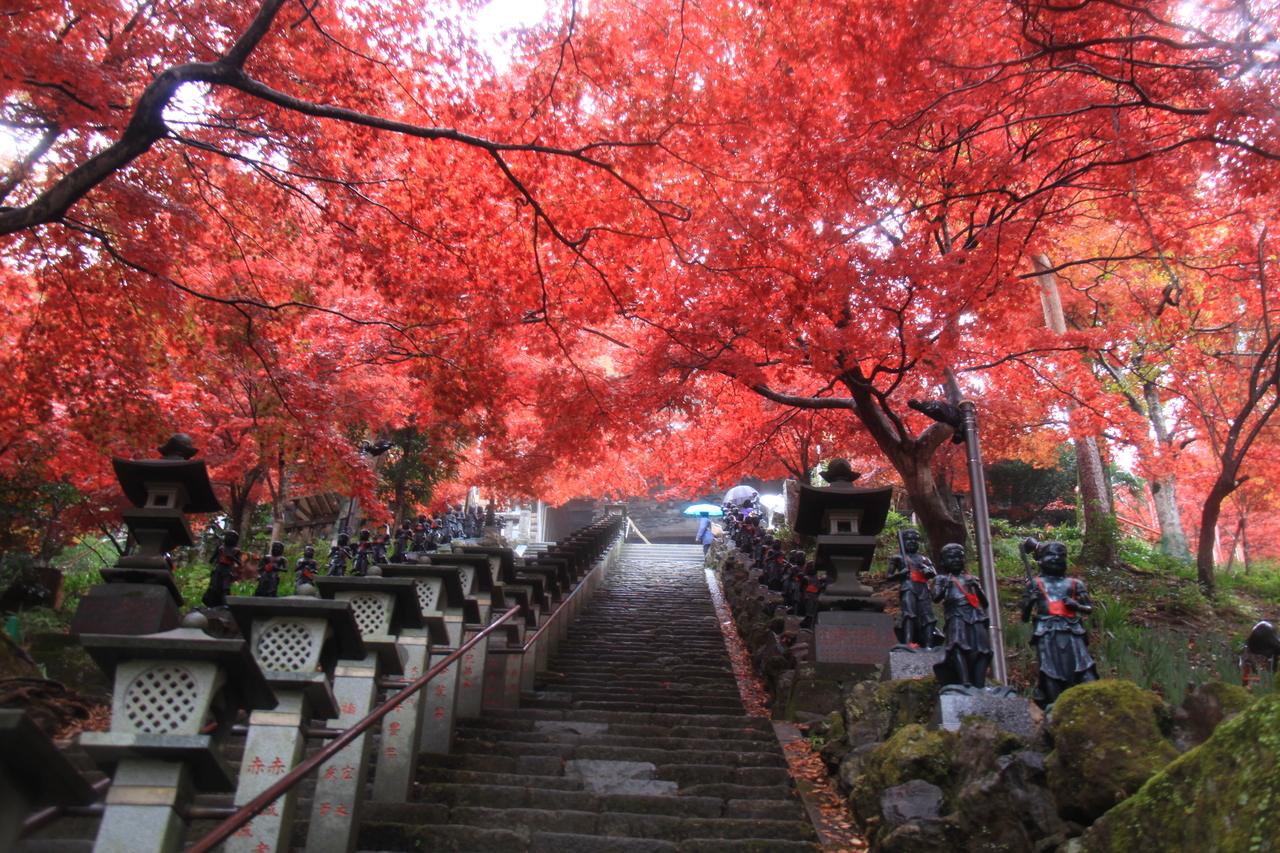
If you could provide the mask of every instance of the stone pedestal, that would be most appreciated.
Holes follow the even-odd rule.
[[[921,678],[934,676],[933,666],[944,661],[945,653],[941,648],[912,650],[902,649],[892,649],[889,653],[881,680],[886,681]]]
[[[940,695],[930,726],[934,729],[958,730],[966,716],[981,716],[993,720],[999,729],[1027,737],[1035,737],[1044,719],[1043,712],[1028,699],[1016,696],[993,695],[1006,689],[993,687],[992,692],[977,688],[944,688]]]
[[[890,650],[897,642],[893,629],[893,617],[883,613],[855,611],[825,611],[818,614],[815,626],[815,660],[821,662],[870,664],[878,666],[883,664]]]
[[[138,635],[153,634],[178,628],[180,618],[178,607],[183,603],[169,572],[160,572],[169,583],[125,582],[94,584],[79,604],[69,626],[70,634],[105,634]]]

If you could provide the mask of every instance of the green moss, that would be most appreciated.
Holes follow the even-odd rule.
[[[1275,853],[1280,850],[1280,695],[1272,695],[1257,701],[1235,718],[1220,725],[1208,741],[1177,759],[1148,781],[1141,790],[1101,818],[1082,839],[1086,853],[1118,853],[1130,850],[1193,850],[1205,853]]]
[[[879,803],[882,790],[919,778],[947,790],[953,780],[952,754],[958,741],[957,733],[945,730],[929,731],[919,724],[904,726],[869,756],[863,773],[854,783],[849,798],[854,817],[864,830],[874,827],[879,818]]]
[[[1104,680],[1074,687],[1063,694],[1054,706],[1052,727],[1055,749],[1047,758],[1048,783],[1060,813],[1068,819],[1088,824],[1130,795],[1178,756],[1176,748],[1166,738],[1168,713],[1160,697],[1129,682]]]

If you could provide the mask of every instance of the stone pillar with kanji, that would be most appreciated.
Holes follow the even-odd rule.
[[[364,661],[365,650],[349,601],[319,600],[306,594],[282,598],[230,597],[227,603],[279,703],[275,709],[251,713],[234,801],[236,807],[250,802],[302,761],[306,744],[306,731],[311,721],[338,718],[339,712],[332,685],[333,674],[341,661]],[[224,843],[224,853],[278,853],[291,850],[291,839],[298,793],[296,787],[281,796]]]
[[[431,565],[452,566],[458,570],[465,593],[477,608],[469,613],[475,619],[468,618],[464,625],[463,641],[470,639],[487,625],[495,608],[501,609],[506,605],[500,587],[495,588],[486,558],[482,568],[469,564],[450,563],[451,555],[431,556]],[[481,716],[483,696],[484,671],[489,639],[484,637],[463,655],[458,664],[456,706],[456,716],[463,718],[477,718]]]
[[[348,729],[368,716],[377,702],[378,680],[384,676],[404,675],[404,649],[397,643],[397,635],[405,628],[420,628],[424,625],[413,579],[372,576],[358,577],[318,577],[315,582],[323,598],[349,602],[367,652],[362,661],[340,662],[334,671],[333,690],[339,713],[337,728]],[[306,853],[353,853],[361,819],[370,763],[370,736],[366,731],[319,768],[307,835]]]
[[[374,776],[372,800],[384,802],[409,802],[417,767],[417,755],[421,747],[422,722],[421,703],[430,701],[429,685],[416,694],[404,700],[383,718],[381,725],[381,745]],[[432,650],[449,646],[449,638],[443,608],[446,599],[445,578],[438,567],[403,564],[385,564],[381,567],[384,577],[408,577],[413,581],[424,623],[422,628],[403,628],[397,637],[403,652],[406,682],[416,681],[428,669]],[[449,573],[453,580],[457,597],[461,599],[461,590],[454,573]]]

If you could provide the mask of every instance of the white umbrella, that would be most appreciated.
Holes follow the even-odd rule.
[[[738,485],[727,491],[724,497],[724,503],[728,503],[740,506],[744,505],[748,501],[754,501],[758,496],[758,491],[747,485]]]
[[[780,512],[784,511],[786,503],[785,497],[781,495],[763,495],[758,498],[757,503],[762,506],[774,512]]]

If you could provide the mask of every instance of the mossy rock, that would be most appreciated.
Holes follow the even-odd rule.
[[[1084,853],[1119,853],[1134,850],[1194,850],[1198,853],[1277,853],[1280,849],[1280,694],[1258,700],[1236,717],[1221,724],[1208,741],[1186,753],[1155,775],[1135,794],[1102,817],[1080,840]]]
[[[864,771],[853,784],[849,799],[854,818],[862,829],[873,834],[880,821],[880,798],[883,790],[917,779],[936,785],[948,791],[954,781],[952,758],[958,739],[958,733],[944,730],[928,731],[923,725],[913,724],[902,728],[872,753],[864,765]]]
[[[1046,760],[1048,784],[1062,817],[1088,825],[1137,790],[1149,779],[1179,756],[1176,748],[1167,738],[1170,717],[1161,697],[1128,681],[1105,680],[1079,685],[1063,693],[1054,706],[1051,730],[1055,747]]]
[[[900,729],[911,724],[926,724],[932,716],[937,702],[938,690],[936,679],[931,677],[883,682],[863,682],[845,686],[844,709],[846,724],[851,732],[858,731],[857,737],[851,739],[851,745],[887,740]]]

